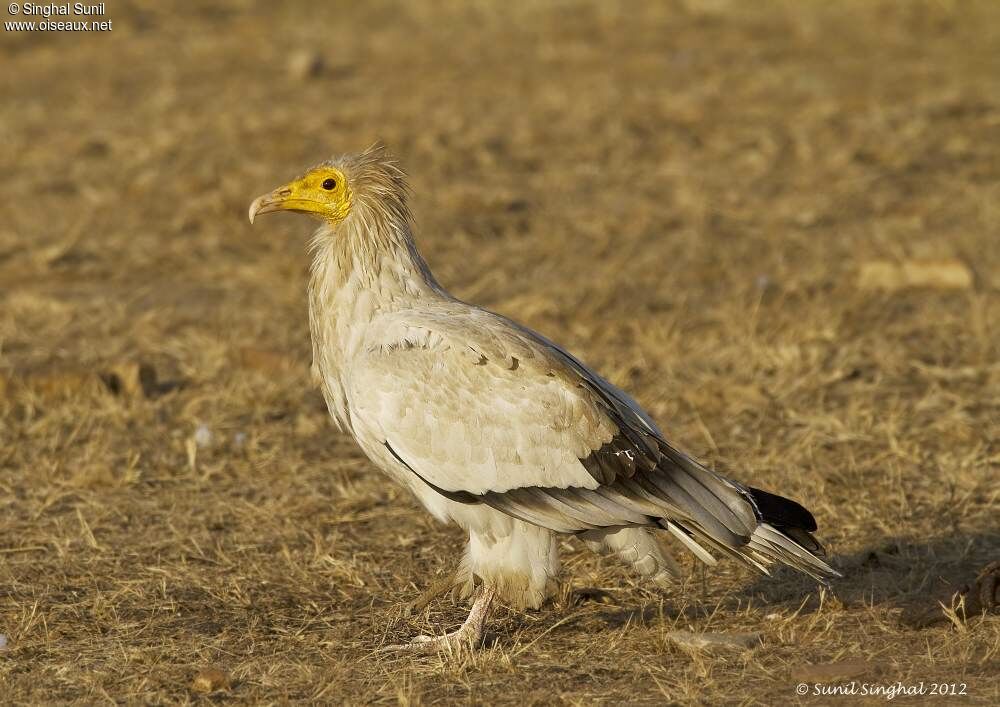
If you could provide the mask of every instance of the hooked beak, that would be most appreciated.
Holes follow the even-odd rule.
[[[293,191],[289,187],[285,186],[277,189],[269,193],[258,197],[251,204],[249,210],[249,220],[253,225],[256,215],[265,214],[287,209],[289,208],[287,202]]]

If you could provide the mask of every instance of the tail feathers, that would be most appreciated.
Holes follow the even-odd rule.
[[[842,575],[821,559],[825,554],[821,546],[810,533],[797,528],[779,528],[765,522],[760,524],[755,530],[747,547],[749,551],[768,561],[778,561],[805,573],[823,583],[828,580]]]
[[[803,572],[824,584],[830,579],[843,576],[822,559],[825,555],[822,547],[811,534],[800,529],[778,528],[766,522],[759,523],[747,543],[737,546],[727,545],[707,533],[696,524],[688,521],[674,522],[663,519],[660,523],[685,544],[690,551],[707,564],[714,565],[716,561],[706,548],[731,557],[766,575],[770,575],[770,566],[778,562]]]
[[[773,563],[778,562],[803,572],[821,582],[841,575],[821,558],[825,557],[825,550],[812,534],[817,528],[816,521],[810,512],[797,502],[765,491],[731,482],[675,450],[671,450],[673,460],[681,473],[674,476],[688,493],[683,506],[688,518],[661,520],[660,524],[680,540],[697,556],[708,564],[715,562],[708,549],[733,557],[766,574]],[[726,512],[719,513],[719,505],[726,506]]]
[[[798,502],[750,486],[747,490],[762,522],[754,531],[749,544],[753,550],[768,557],[772,557],[821,581],[841,575],[823,560],[826,554],[822,546],[812,534],[818,527],[812,514]]]

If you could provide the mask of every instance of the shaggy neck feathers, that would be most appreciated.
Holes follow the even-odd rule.
[[[408,222],[396,216],[376,212],[363,205],[356,205],[352,213],[339,225],[321,227],[314,236],[311,244],[313,255],[310,289],[316,304],[346,306],[362,298],[369,301],[373,309],[394,309],[416,298],[442,294],[441,289],[414,245]]]
[[[417,251],[412,237],[410,213],[406,205],[406,188],[402,173],[389,160],[372,160],[370,153],[355,158],[349,163],[335,165],[346,173],[353,193],[350,214],[340,223],[323,225],[315,233],[310,245],[313,257],[309,287],[309,309],[313,351],[313,369],[321,384],[330,411],[340,429],[352,429],[343,377],[352,357],[363,351],[369,324],[381,313],[414,307],[421,300],[449,297],[435,281],[426,263]]]

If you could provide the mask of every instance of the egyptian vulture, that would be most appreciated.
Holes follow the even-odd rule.
[[[711,551],[736,558],[764,573],[777,560],[823,581],[836,575],[811,532],[817,529],[812,514],[796,502],[722,477],[672,446],[639,404],[558,345],[510,319],[456,299],[440,286],[414,245],[405,176],[393,158],[377,145],[362,153],[328,160],[252,203],[248,217],[284,210],[308,214],[322,221],[309,244],[313,255],[308,294],[314,373],[337,428],[350,433],[373,464],[409,490],[438,520],[456,522],[470,537],[459,571],[476,596],[468,618],[458,630],[435,638],[419,637],[407,646],[426,651],[480,644],[495,599],[514,607],[538,607],[551,589],[559,566],[557,535],[576,534],[593,550],[618,556],[657,584],[678,575],[678,565],[651,532],[663,528],[705,563],[716,563]]]

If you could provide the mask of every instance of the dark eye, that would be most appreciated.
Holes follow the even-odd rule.
[[[326,190],[333,190],[336,186],[337,183],[335,179],[331,178],[326,178],[322,183],[322,188]]]

